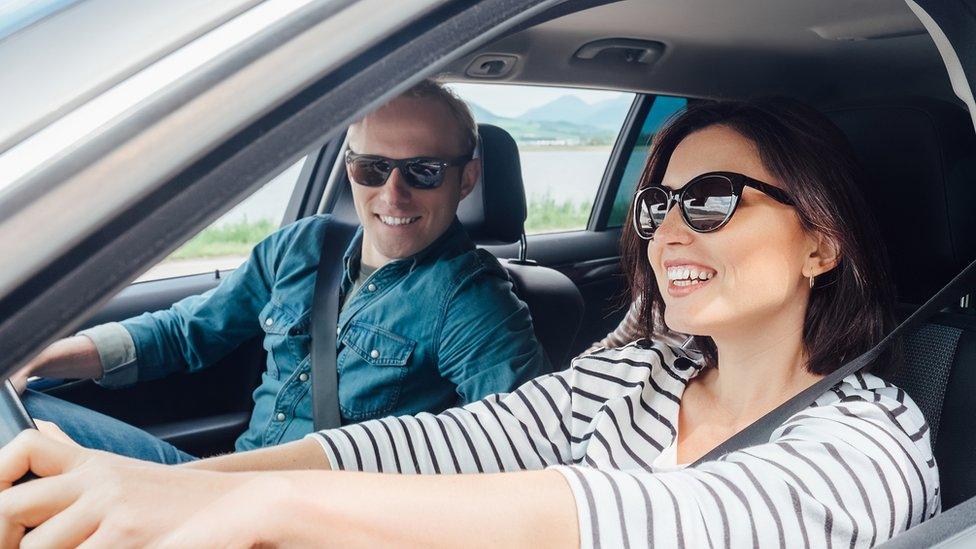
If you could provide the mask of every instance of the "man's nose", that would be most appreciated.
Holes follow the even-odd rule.
[[[388,204],[395,205],[404,204],[409,202],[411,198],[411,189],[404,179],[400,168],[394,168],[387,180],[381,188],[381,196]]]
[[[690,242],[693,237],[693,232],[687,225],[681,215],[680,209],[679,205],[673,203],[666,215],[664,219],[655,230],[653,239],[658,244],[686,244]]]

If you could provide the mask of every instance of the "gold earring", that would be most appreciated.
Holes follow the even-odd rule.
[[[815,276],[810,276],[809,279],[809,288],[812,289],[814,288],[815,280]]]

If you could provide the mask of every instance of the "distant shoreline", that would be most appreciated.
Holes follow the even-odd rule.
[[[605,151],[611,151],[612,145],[520,145],[518,147],[520,151],[529,152],[550,152],[573,151],[588,151],[592,152]]]

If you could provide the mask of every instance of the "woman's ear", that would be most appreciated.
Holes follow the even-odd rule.
[[[841,256],[841,252],[839,244],[836,240],[821,233],[811,235],[811,244],[803,271],[803,275],[807,277],[818,276],[831,270],[838,265]]]

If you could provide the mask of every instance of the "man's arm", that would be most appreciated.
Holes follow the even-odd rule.
[[[185,298],[172,305],[169,309],[148,313],[116,323],[104,324],[82,332],[78,335],[57,341],[45,349],[10,378],[16,388],[22,392],[29,377],[34,376],[67,379],[95,379],[105,386],[116,387],[131,385],[137,381],[159,378],[184,368],[195,369],[206,367],[235,348],[243,341],[261,332],[256,316],[270,298],[271,272],[283,230],[256,245],[246,262],[222,281],[218,287],[204,294]]]
[[[32,376],[48,377],[58,379],[78,379],[99,378],[102,374],[102,364],[97,350],[94,344],[87,336],[74,336],[57,341],[46,348],[39,354],[10,378],[18,392],[22,392],[26,386],[27,379]]]
[[[489,394],[508,392],[525,382],[551,370],[543,349],[536,338],[528,306],[514,295],[511,283],[498,263],[470,277],[459,285],[447,307],[441,330],[438,352],[438,366],[443,376],[456,384],[462,404],[477,401]]]

